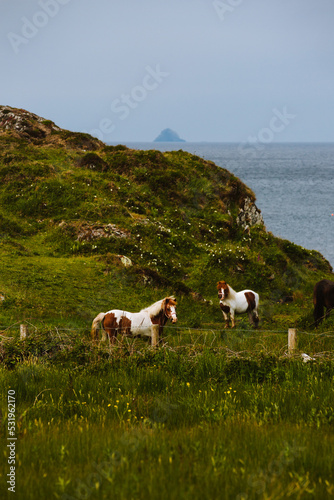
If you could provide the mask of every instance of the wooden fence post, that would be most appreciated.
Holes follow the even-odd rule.
[[[24,324],[20,324],[20,340],[22,340],[26,339],[27,335],[27,326]]]
[[[289,354],[293,354],[297,347],[297,334],[296,329],[292,328],[288,329],[288,350]]]
[[[159,342],[159,325],[152,325],[152,329],[151,346],[156,348]]]

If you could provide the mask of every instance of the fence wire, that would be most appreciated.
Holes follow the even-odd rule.
[[[229,355],[249,355],[258,353],[286,355],[288,350],[288,330],[270,330],[233,328],[235,329],[214,328],[200,328],[165,326],[162,338],[160,338],[158,346],[166,349],[175,350],[185,348],[192,350],[207,348],[213,348],[218,351],[224,350]],[[28,338],[42,339],[47,334],[70,346],[76,339],[92,344],[91,340],[88,336],[89,328],[49,327],[45,325],[38,327],[27,321],[23,323],[18,322],[6,327],[0,327],[0,344],[19,338],[18,330],[22,324],[26,325]],[[319,333],[297,330],[297,336],[298,342],[296,352],[304,352],[317,357],[330,357],[334,355],[334,344],[331,340],[334,336],[334,331],[328,331]],[[117,335],[115,343],[111,344],[109,340],[103,342],[99,339],[99,347],[108,350],[112,349],[116,350],[121,349],[132,352],[151,347],[147,341],[143,340],[138,336],[129,336]],[[102,328],[98,339],[102,338]]]

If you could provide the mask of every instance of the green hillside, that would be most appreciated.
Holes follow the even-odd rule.
[[[333,314],[315,332],[312,327],[312,294],[314,283],[325,276],[333,279],[330,264],[317,252],[307,250],[267,233],[251,190],[226,170],[183,151],[164,153],[107,146],[89,135],[65,131],[49,121],[22,110],[0,107],[0,362],[0,443],[4,454],[0,469],[0,498],[22,500],[53,499],[160,499],[277,499],[332,498],[334,490],[333,425],[334,420],[333,395]],[[163,348],[150,348],[147,340],[123,338],[111,347],[106,342],[92,343],[89,333],[92,320],[98,312],[120,307],[134,312],[170,294],[176,295],[178,322],[164,331]],[[246,315],[238,319],[235,331],[224,331],[215,282],[224,279],[236,289],[251,288],[260,294],[260,328],[251,331]],[[298,350],[287,355],[287,328],[298,327]],[[18,326],[24,322],[28,325],[28,337],[21,341]],[[311,362],[305,363],[300,353],[309,353]]]
[[[221,313],[218,306],[216,282],[223,278],[237,290],[248,287],[260,292],[261,301],[260,315],[262,328],[281,323],[308,325],[312,323],[312,288],[317,279],[332,276],[330,264],[317,252],[306,250],[290,242],[276,238],[265,229],[255,205],[255,194],[230,172],[198,157],[182,151],[165,152],[131,150],[124,146],[108,146],[87,134],[70,132],[59,128],[54,123],[23,110],[0,106],[0,258],[1,328],[24,320],[37,323],[88,328],[92,319],[98,312],[116,307],[135,311],[169,294],[175,294],[178,300],[179,326],[198,326],[221,323]],[[253,214],[258,217],[257,224],[252,224]]]

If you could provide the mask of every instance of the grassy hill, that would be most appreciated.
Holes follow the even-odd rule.
[[[124,146],[108,146],[87,134],[70,132],[59,128],[54,123],[23,110],[0,106],[0,292],[3,298],[0,310],[2,327],[24,320],[56,325],[87,327],[98,312],[116,307],[135,311],[169,294],[175,294],[178,300],[179,325],[196,326],[221,323],[221,313],[218,307],[216,281],[224,278],[237,290],[248,286],[260,293],[262,327],[280,324],[312,323],[312,288],[317,279],[332,276],[330,264],[316,251],[308,251],[290,242],[276,238],[262,224],[243,226],[237,218],[246,201],[256,213],[255,194],[230,172],[198,157],[182,151],[165,152],[131,150]],[[286,297],[293,298],[293,302],[286,306]]]
[[[11,499],[13,483],[17,500],[56,499],[187,499],[332,498],[334,490],[333,423],[333,335],[317,335],[334,322],[330,317],[317,332],[311,331],[313,283],[324,277],[332,277],[330,265],[318,252],[307,250],[267,233],[255,204],[255,195],[235,176],[214,164],[184,152],[133,151],[123,146],[109,147],[88,135],[64,131],[49,121],[22,110],[0,107],[0,339],[0,443],[4,458],[0,466],[0,498]],[[178,299],[178,323],[172,326],[163,349],[149,349],[141,341],[121,342],[111,349],[107,343],[92,344],[88,335],[93,317],[100,311],[117,307],[135,311],[173,292]],[[231,332],[222,331],[222,319],[217,297],[216,282],[223,278],[237,290],[249,286],[260,293],[260,330],[250,332],[247,318],[239,320],[239,328]],[[287,327],[298,326],[299,343],[296,355],[286,356]],[[18,325],[25,320],[31,330],[26,340],[19,340]],[[314,359],[304,364],[300,352],[310,353]]]

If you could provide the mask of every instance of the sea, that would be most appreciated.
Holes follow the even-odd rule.
[[[199,143],[168,143],[150,142],[140,143],[130,142],[124,144],[131,148],[144,150],[153,149],[162,151],[183,150],[199,156],[228,170],[244,182],[256,194],[256,205],[261,210],[266,228],[276,236],[293,242],[307,249],[319,251],[330,263],[334,268],[334,143],[277,143],[263,144],[211,143],[207,142]]]

